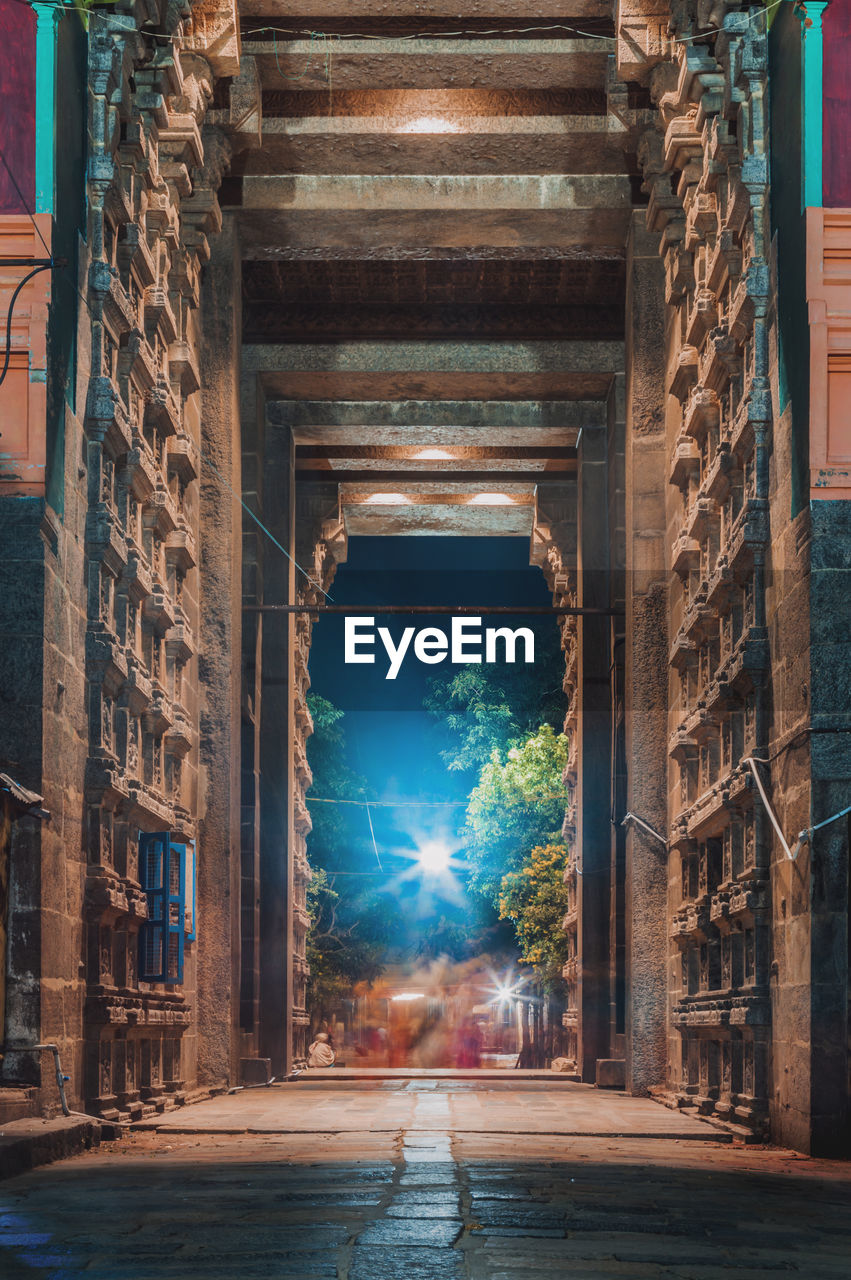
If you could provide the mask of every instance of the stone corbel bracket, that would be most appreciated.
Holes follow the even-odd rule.
[[[237,76],[240,68],[241,43],[237,0],[193,0],[190,15],[185,21],[181,47],[183,51],[197,54],[205,58],[216,78]]]
[[[616,11],[616,61],[618,78],[623,81],[631,81],[646,85],[654,67],[670,57],[671,43],[668,31],[671,20],[671,0],[618,0]]]
[[[255,58],[247,55],[242,58],[238,75],[231,80],[229,106],[209,111],[207,121],[225,130],[231,140],[234,152],[258,149],[262,142],[262,95],[260,77]]]

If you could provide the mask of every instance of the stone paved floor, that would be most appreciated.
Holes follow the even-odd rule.
[[[816,1280],[848,1276],[851,1269],[851,1166],[722,1142],[714,1130],[647,1103],[590,1090],[423,1080],[363,1085],[294,1085],[218,1099],[165,1119],[159,1132],[136,1132],[122,1141],[0,1184],[0,1277],[6,1278],[87,1276],[101,1280],[156,1280],[160,1278],[325,1280],[535,1280],[539,1278],[654,1280],[749,1280],[786,1274]]]

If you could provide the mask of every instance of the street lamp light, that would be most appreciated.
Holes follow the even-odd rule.
[[[418,848],[416,856],[417,864],[422,872],[428,875],[441,876],[450,870],[452,859],[452,852],[450,848],[444,841],[432,840],[425,843]]]

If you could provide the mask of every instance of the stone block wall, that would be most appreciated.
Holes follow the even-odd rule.
[[[28,819],[15,830],[10,857],[10,958],[5,1038],[8,1045],[52,1041],[60,1047],[73,1101],[107,1117],[134,1116],[177,1102],[204,1077],[227,1079],[236,1047],[216,1016],[199,1018],[232,988],[230,966],[221,990],[209,965],[196,966],[205,925],[212,940],[231,933],[207,907],[203,886],[217,882],[198,837],[203,808],[199,774],[201,701],[211,672],[198,679],[199,626],[204,585],[198,566],[202,532],[199,481],[202,447],[200,282],[221,218],[215,194],[231,150],[217,134],[200,136],[215,77],[237,69],[233,5],[189,16],[164,3],[99,14],[89,31],[87,82],[88,142],[86,238],[81,250],[75,395],[68,394],[64,427],[65,468],[57,514],[41,497],[3,497],[0,512],[11,580],[4,594],[2,628],[8,635],[1,689],[15,712],[3,717],[2,756],[23,783],[42,794],[51,819],[40,826]],[[139,832],[163,832],[195,849],[199,892],[195,901],[196,941],[186,933],[182,979],[169,956],[165,983],[146,977],[140,948],[149,904],[139,858]],[[39,1084],[41,1064],[33,1053],[12,1052],[3,1061],[4,1078]],[[229,876],[230,845],[210,851]],[[43,290],[24,299],[32,323]],[[188,895],[195,887],[188,864]]]
[[[669,1085],[686,1104],[760,1127],[766,1119],[770,1063],[769,968],[770,964],[769,855],[765,812],[754,799],[748,756],[764,757],[768,738],[769,653],[765,609],[771,422],[767,311],[769,296],[765,217],[768,186],[764,100],[767,49],[759,24],[748,11],[726,16],[722,32],[701,42],[679,44],[674,59],[654,72],[660,127],[643,138],[641,154],[649,196],[648,226],[660,235],[668,316],[668,539],[672,578],[669,619],[670,1022]]]
[[[185,942],[183,981],[151,982],[140,969],[139,935],[148,912],[137,839],[139,831],[168,831],[181,844],[197,842],[199,802],[199,695],[198,672],[201,399],[200,392],[200,271],[209,257],[208,237],[222,225],[215,194],[229,152],[203,142],[200,129],[212,91],[214,68],[199,52],[181,53],[169,42],[153,55],[148,37],[118,18],[92,26],[89,59],[88,304],[92,356],[85,399],[86,545],[88,612],[86,643],[90,746],[86,770],[87,1096],[103,1114],[134,1114],[178,1099],[197,1076],[196,943]]]
[[[679,1104],[745,1124],[797,1148],[837,1152],[845,1140],[847,1109],[848,830],[832,823],[790,858],[756,789],[756,771],[789,846],[798,832],[847,804],[844,691],[847,657],[845,503],[817,499],[842,496],[843,427],[831,431],[829,384],[838,407],[844,394],[843,329],[836,263],[844,242],[844,216],[810,218],[808,289],[816,374],[809,422],[801,422],[802,402],[790,403],[783,378],[777,297],[783,302],[784,264],[770,240],[767,113],[769,88],[764,17],[755,7],[727,13],[718,32],[708,29],[698,5],[678,10],[661,52],[625,72],[649,86],[658,109],[657,125],[643,136],[639,150],[649,201],[646,226],[657,234],[665,278],[668,625],[668,895],[669,947],[666,1087]],[[797,487],[799,441],[808,430],[814,448],[813,501],[802,510]]]

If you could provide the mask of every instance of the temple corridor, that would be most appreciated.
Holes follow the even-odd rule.
[[[57,1226],[32,1227],[50,1274],[169,1275],[203,1256],[207,1274],[233,1274],[250,1246],[257,1274],[497,1278],[511,1240],[538,1241],[503,1268],[702,1280],[719,1267],[801,1271],[817,1255],[832,1276],[839,1230],[831,1191],[801,1213],[791,1157],[725,1145],[720,1135],[837,1159],[851,1150],[851,891],[848,812],[851,807],[851,158],[851,17],[839,1],[613,0],[112,0],[88,4],[0,0],[0,232],[8,340],[0,400],[0,1121],[35,1133],[75,1111],[138,1135],[12,1187],[9,1226],[53,1203]],[[541,1058],[575,1084],[338,1083],[336,1094],[297,1083],[228,1098],[231,1088],[295,1078],[330,1025],[349,1061],[393,1021],[341,1016],[385,979],[384,1006],[433,995],[372,963],[320,1001],[318,814],[323,804],[363,806],[363,865],[332,868],[340,878],[384,874],[371,809],[470,804],[482,772],[451,802],[416,776],[407,791],[355,761],[333,796],[318,791],[307,752],[319,737],[317,655],[329,611],[409,623],[423,605],[378,577],[346,602],[344,565],[367,544],[423,545],[451,542],[452,574],[470,570],[475,542],[514,547],[539,594],[531,606],[551,630],[556,709],[546,722],[565,754],[546,792],[517,785],[517,808],[558,803],[540,841],[493,819],[490,906],[517,941],[536,911],[502,906],[541,850],[558,844],[557,910],[541,927],[560,1004],[516,997],[500,951],[485,997],[447,1019],[447,1044],[494,1000],[517,1008],[518,1062],[536,1025]],[[115,1270],[78,1209],[115,1195]],[[515,609],[470,579],[443,611]],[[316,1238],[299,1263],[279,1244],[280,1191],[294,1238],[312,1220]],[[518,982],[543,983],[545,945],[530,944]],[[277,1116],[265,1135],[241,1123],[270,1098]],[[217,1222],[229,1194],[257,1229],[247,1246],[238,1214]],[[339,643],[333,657],[347,684],[368,686]],[[233,1107],[236,1132],[207,1132],[203,1119]],[[607,1240],[599,1232],[597,1188],[611,1181]],[[303,1099],[300,1136],[276,1131]],[[505,769],[522,735],[504,735]],[[499,1207],[507,1183],[521,1217]]]

